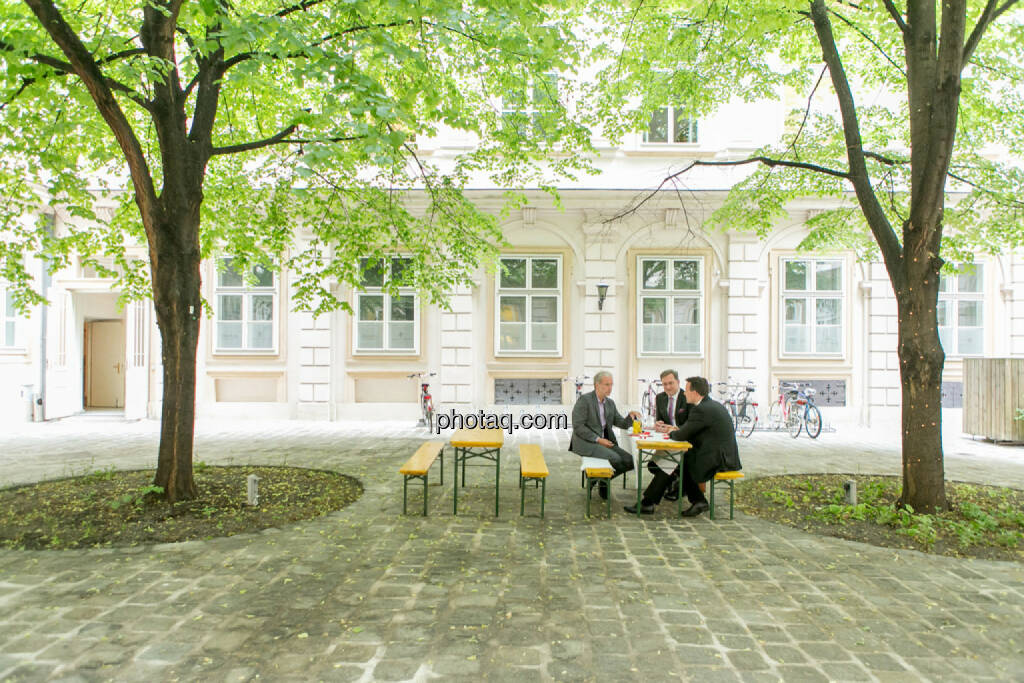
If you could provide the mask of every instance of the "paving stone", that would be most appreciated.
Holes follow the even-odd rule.
[[[494,519],[486,473],[473,471],[464,514],[451,516],[451,478],[432,489],[430,518],[401,517],[399,466],[426,436],[423,430],[380,423],[198,421],[195,455],[210,464],[297,464],[359,475],[365,495],[342,512],[248,536],[137,548],[35,553],[0,552],[0,681],[17,676],[30,680],[302,680],[421,679],[466,680],[802,681],[875,679],[885,681],[1014,679],[1024,667],[1019,625],[1024,622],[1024,568],[1019,564],[936,557],[819,537],[738,514],[735,520],[676,520],[667,505],[650,519],[626,515],[620,507],[635,500],[635,490],[616,488],[612,518],[583,519],[577,457],[566,452],[567,433],[532,432],[509,437],[501,469],[515,473],[515,443],[541,442],[551,471],[545,520],[518,517],[514,482],[503,480],[501,517]],[[99,467],[150,468],[158,434],[155,422],[104,424],[64,420],[14,429],[0,441],[0,481],[20,483]],[[802,471],[899,473],[898,438],[853,429],[814,441],[760,432],[740,445],[747,476]],[[952,436],[947,451],[947,471],[954,480],[994,481],[1024,488],[1024,462],[1009,450]]]

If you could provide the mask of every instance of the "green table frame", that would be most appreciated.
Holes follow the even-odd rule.
[[[642,476],[646,461],[657,459],[668,459],[676,463],[679,467],[677,511],[681,516],[683,495],[682,477],[684,465],[684,455],[691,447],[688,442],[670,442],[674,444],[685,444],[685,447],[678,447],[670,449],[660,448],[646,448],[641,446],[639,438],[634,444],[637,452],[636,474],[637,478],[637,501],[636,505],[637,515],[641,516],[642,496],[643,492],[642,483]]]

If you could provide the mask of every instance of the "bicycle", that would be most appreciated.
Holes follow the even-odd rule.
[[[591,378],[588,376],[577,376],[574,378],[567,377],[562,379],[563,382],[569,381],[573,381],[575,385],[575,400],[579,400],[582,396],[584,383]]]
[[[736,392],[730,402],[731,411],[733,415],[736,432],[744,438],[749,438],[756,426],[759,419],[758,408],[758,403],[752,400],[753,394],[756,388],[753,382],[749,382],[745,385],[739,385]]]
[[[662,383],[660,379],[651,380],[643,379],[639,379],[636,381],[647,384],[641,399],[641,412],[644,417],[649,417],[653,420],[656,414],[656,400],[657,392],[655,387],[661,387]]]
[[[797,390],[792,413],[795,417],[791,419],[788,425],[790,435],[795,439],[799,434],[802,428],[810,438],[817,438],[822,428],[822,420],[820,411],[814,402],[813,397],[816,392],[814,388],[805,385],[803,388]]]
[[[785,383],[779,384],[779,393],[777,399],[773,400],[769,409],[768,420],[770,428],[774,430],[779,430],[784,426],[789,427],[798,388],[795,384]]]
[[[432,398],[429,389],[429,380],[423,380],[424,376],[429,377],[436,375],[434,372],[427,373],[421,372],[409,374],[406,378],[420,378],[420,397],[421,417],[418,424],[427,426],[428,431],[433,431],[434,417],[434,408]]]
[[[719,396],[719,400],[727,409],[733,422],[735,431],[746,439],[750,437],[759,419],[757,403],[751,400],[751,395],[756,389],[754,383],[749,381],[745,384],[722,382],[716,382],[716,389]]]

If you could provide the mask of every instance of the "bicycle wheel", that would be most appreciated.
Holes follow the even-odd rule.
[[[737,431],[743,438],[749,438],[755,428],[758,418],[758,413],[757,406],[752,404],[748,404],[742,407],[741,413],[737,419]]]
[[[654,415],[654,409],[651,391],[646,391],[643,396],[642,401],[642,414],[646,417],[650,417]]]
[[[778,400],[774,400],[770,405],[767,421],[768,428],[775,430],[781,429],[782,423],[782,405]]]
[[[801,413],[805,406],[796,405],[794,401],[787,419],[786,427],[791,437],[796,438],[800,433],[803,427],[803,417]]]
[[[805,421],[805,427],[807,435],[811,438],[817,438],[821,432],[822,426],[822,419],[820,411],[815,405],[808,405]]]

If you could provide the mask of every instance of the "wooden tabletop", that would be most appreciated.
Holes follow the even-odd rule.
[[[486,429],[478,428],[476,429],[460,429],[455,431],[450,439],[450,443],[453,447],[470,448],[499,448],[503,446],[504,438],[504,431],[501,429]]]
[[[681,451],[689,450],[692,446],[689,442],[683,441],[678,441],[659,439],[654,439],[646,440],[639,438],[637,440],[637,449],[650,450]]]

